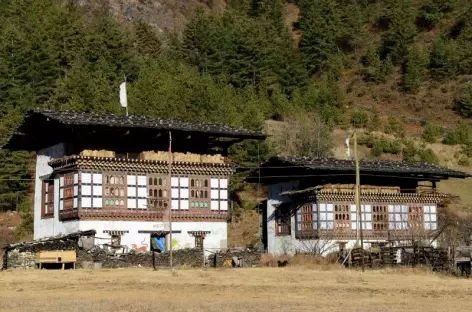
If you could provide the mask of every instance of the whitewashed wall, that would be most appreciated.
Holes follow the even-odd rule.
[[[59,185],[58,180],[55,180],[54,187],[54,194],[55,198],[54,203],[54,217],[52,218],[41,219],[42,193],[42,182],[40,178],[42,176],[52,173],[53,169],[47,163],[53,158],[65,157],[65,145],[61,143],[41,150],[37,152],[36,166],[35,183],[34,206],[34,239],[49,237],[61,234],[65,234],[77,231],[79,228],[77,221],[59,222],[59,202],[57,194],[59,194]]]
[[[96,230],[96,244],[110,243],[111,235],[103,231],[130,231],[121,236],[121,245],[127,245],[129,249],[136,249],[141,248],[148,251],[150,250],[150,233],[139,233],[139,231],[145,231],[149,232],[153,231],[168,230],[168,222],[136,221],[79,221],[79,230],[83,231],[92,229]],[[227,222],[172,222],[172,232],[181,231],[180,233],[173,233],[173,249],[191,248],[195,248],[195,238],[187,231],[209,231],[204,240],[204,247],[207,255],[214,251],[227,248]]]
[[[310,240],[304,239],[302,240],[296,239],[296,218],[294,213],[291,217],[291,235],[280,236],[276,236],[276,222],[274,216],[276,206],[282,203],[291,203],[290,197],[284,196],[280,196],[281,192],[297,189],[299,185],[298,181],[289,181],[291,182],[280,183],[272,185],[269,188],[266,214],[265,221],[267,224],[267,252],[273,254],[293,254],[296,252],[312,252],[315,250],[324,254],[339,250],[338,240]],[[432,204],[428,206],[424,206],[424,225],[426,229],[437,230],[436,205]],[[364,247],[369,248],[373,242],[383,242],[386,240],[364,240]],[[346,243],[346,248],[351,248],[356,244],[356,240],[341,240]],[[398,218],[393,214],[389,214],[390,218]],[[398,245],[406,244],[408,242],[397,242]],[[395,208],[396,206],[389,205],[389,209]],[[431,245],[436,247],[436,241]]]

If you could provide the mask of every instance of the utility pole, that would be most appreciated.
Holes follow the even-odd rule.
[[[167,195],[168,195],[169,202],[168,206],[169,222],[169,265],[171,270],[173,270],[172,244],[172,181],[172,160],[173,162],[172,153],[172,135],[170,130],[169,132],[169,149],[168,154],[169,152],[168,167],[168,188],[169,190]]]
[[[357,150],[357,135],[355,131],[353,135],[354,141],[354,151],[355,157],[356,179],[356,189],[355,196],[356,208],[358,213],[359,227],[361,247],[361,254],[362,258],[361,261],[362,271],[364,272],[365,267],[364,258],[363,234],[362,217],[362,211],[360,201],[360,172],[358,155]]]

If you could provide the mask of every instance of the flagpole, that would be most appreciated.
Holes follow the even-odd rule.
[[[128,116],[128,106],[127,104],[125,110],[126,108],[126,116]],[[125,74],[124,77],[124,79],[125,85],[127,81],[126,76]]]

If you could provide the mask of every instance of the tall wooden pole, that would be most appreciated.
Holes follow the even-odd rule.
[[[169,265],[171,270],[173,269],[173,265],[172,244],[172,181],[172,163],[173,159],[172,154],[172,135],[170,130],[169,132],[169,149],[168,154],[169,152],[168,169],[168,186],[169,191],[168,194],[169,202],[168,206],[169,222]]]
[[[361,254],[362,258],[361,260],[362,270],[363,272],[365,268],[364,257],[363,235],[362,216],[362,211],[360,201],[360,172],[358,155],[357,150],[357,135],[355,131],[353,136],[354,140],[354,151],[355,157],[356,179],[356,189],[355,196],[356,208],[358,213],[359,227],[360,236],[361,248]]]

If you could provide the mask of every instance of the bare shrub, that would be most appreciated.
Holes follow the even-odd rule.
[[[332,253],[324,257],[320,255],[306,254],[284,255],[279,255],[263,254],[261,257],[261,265],[268,267],[278,267],[281,262],[287,261],[287,266],[298,267],[310,267],[320,269],[333,269],[340,268],[340,264],[337,262],[338,258],[336,253]]]

